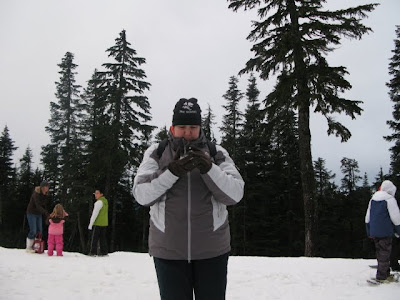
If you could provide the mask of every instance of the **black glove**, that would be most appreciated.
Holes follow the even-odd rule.
[[[180,150],[179,148],[175,155],[174,160],[169,163],[168,168],[175,176],[182,177],[188,172],[192,171],[196,166],[196,164],[193,155],[190,154],[180,159]]]
[[[192,149],[194,150],[190,152],[194,159],[196,166],[199,170],[201,174],[205,174],[206,173],[211,169],[212,165],[212,163],[210,155],[208,152],[204,152],[198,149]]]

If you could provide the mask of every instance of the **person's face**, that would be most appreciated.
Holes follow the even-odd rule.
[[[200,133],[200,125],[178,125],[174,126],[171,126],[171,131],[174,137],[179,138],[183,138],[187,141],[191,141],[196,139],[199,137]]]
[[[43,186],[42,188],[41,186],[42,193],[45,195],[47,195],[49,190],[49,187],[47,186]]]
[[[97,189],[94,193],[95,199],[97,200],[104,195],[98,190]]]

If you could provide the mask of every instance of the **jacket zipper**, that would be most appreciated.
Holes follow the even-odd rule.
[[[188,263],[192,262],[191,261],[191,176],[190,172],[187,173],[188,181],[188,205],[187,218],[188,226],[187,224],[188,232],[188,237],[187,235],[188,241],[187,249],[188,251]],[[187,151],[186,146],[184,148],[184,155],[186,155]]]
[[[191,216],[190,218],[191,212],[191,175],[189,171],[188,174],[188,263],[192,262],[191,261]]]

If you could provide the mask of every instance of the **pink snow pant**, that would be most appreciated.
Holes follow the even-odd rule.
[[[57,255],[58,256],[63,256],[62,252],[63,250],[63,235],[56,235],[48,234],[48,243],[47,241],[48,247],[48,255],[51,256],[53,255],[54,248],[56,249]]]

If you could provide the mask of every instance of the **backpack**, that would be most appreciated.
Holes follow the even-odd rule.
[[[158,158],[162,158],[161,157],[165,149],[168,142],[168,139],[165,139],[160,142],[158,147],[157,150],[157,154]],[[216,145],[212,142],[208,140],[207,141],[207,145],[210,151],[210,155],[213,159],[214,158],[217,152],[216,147]]]
[[[38,233],[35,238],[32,248],[34,249],[35,253],[43,254],[42,253],[44,252],[45,244],[44,240],[42,240],[42,236],[41,233]]]

